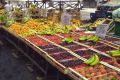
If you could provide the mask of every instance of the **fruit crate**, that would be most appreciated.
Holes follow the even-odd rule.
[[[99,25],[103,23],[105,20],[104,18],[99,18],[91,25],[91,27],[95,28]]]
[[[99,64],[95,66],[87,66],[87,65],[72,67],[70,68],[71,72],[69,74],[74,75],[76,75],[74,76],[78,78],[82,76],[86,79],[83,80],[103,80],[107,78],[110,79],[114,78],[113,77],[117,79],[115,80],[119,80],[120,78],[119,73],[116,71],[110,68],[109,68],[106,66]]]
[[[49,55],[58,61],[59,60],[70,59],[75,57],[68,52],[59,52],[57,53],[56,53]]]
[[[88,50],[79,50],[75,51],[75,53],[82,57],[86,58],[87,59],[88,59],[95,54],[97,54],[99,56],[100,60],[101,61],[109,63],[112,61],[112,58],[99,54],[98,54],[95,52],[91,50],[87,49]]]
[[[64,71],[68,68],[66,67],[60,63],[52,57],[50,55],[46,55],[46,58],[48,62],[49,62],[54,66],[60,71],[63,73],[64,73]]]
[[[37,46],[41,46],[51,44],[46,41],[38,37],[39,36],[31,35],[33,36],[29,36],[25,38],[30,41],[32,43]]]
[[[113,58],[111,62],[109,64],[118,68],[119,70],[120,68],[120,61],[119,57],[117,58]]]
[[[104,24],[108,24],[109,27],[113,22],[113,20],[111,19],[104,19],[106,20],[102,23]]]
[[[117,41],[120,41],[120,38],[110,37],[108,36],[104,39],[111,42]]]
[[[73,57],[73,58],[61,60],[59,60],[60,63],[67,67],[74,67],[80,65],[82,66],[83,62],[82,60],[78,59],[75,57]]]
[[[51,48],[55,48],[56,46],[52,44],[47,45],[39,46],[39,48],[44,49]]]
[[[100,18],[96,20],[91,26],[91,27],[95,28],[99,25],[102,24],[107,24],[110,28],[112,26],[113,22],[113,20],[112,19],[108,19]]]
[[[84,49],[86,50],[75,50],[74,52],[80,56],[85,57],[83,58],[88,58],[95,53],[97,53],[93,51],[88,49]]]
[[[102,52],[106,52],[112,50],[113,50],[117,49],[111,46],[106,45],[102,45],[102,46],[95,47],[95,49],[101,51]]]
[[[86,48],[86,47],[73,43],[68,44],[70,43],[64,43],[60,44],[60,45],[73,51],[75,50],[82,49]]]
[[[109,36],[108,35],[105,39],[104,41],[103,39],[104,42],[115,45],[119,47],[120,43],[120,38]]]
[[[61,48],[56,46],[56,47],[51,48],[47,48],[43,49],[45,51],[49,53],[50,54],[52,54],[60,52],[65,52],[65,50]]]

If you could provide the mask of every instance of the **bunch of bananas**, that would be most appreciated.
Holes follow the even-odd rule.
[[[78,39],[81,41],[86,41],[84,40],[89,41],[95,42],[99,41],[99,37],[98,37],[95,35],[84,35],[86,36],[82,36]]]
[[[96,55],[94,55],[90,58],[83,63],[85,63],[91,66],[97,65],[99,63],[99,59],[98,55],[94,54]]]
[[[119,57],[120,55],[120,49],[116,49],[118,50],[113,50],[109,51],[109,54],[114,57]]]

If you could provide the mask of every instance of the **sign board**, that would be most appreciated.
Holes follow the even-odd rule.
[[[105,37],[107,33],[107,31],[109,27],[107,24],[101,24],[97,26],[96,30],[96,34],[98,37],[105,38]]]
[[[71,15],[70,15],[67,13],[63,13],[61,17],[61,23],[64,25],[70,25]]]
[[[47,17],[47,9],[42,9],[42,15],[43,17]]]

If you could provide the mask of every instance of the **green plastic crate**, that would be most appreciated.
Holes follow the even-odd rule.
[[[120,36],[120,21],[115,21],[115,35]]]

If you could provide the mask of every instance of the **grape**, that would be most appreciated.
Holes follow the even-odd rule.
[[[75,50],[85,48],[83,46],[77,45],[71,45],[67,47],[65,47],[71,50]]]
[[[62,52],[64,53],[61,53],[57,55],[50,55],[57,60],[62,60],[67,59],[75,57],[74,56],[67,52]]]
[[[102,61],[110,63],[112,60],[112,59],[106,56],[100,55],[99,54],[100,61]]]
[[[51,45],[39,46],[39,47],[43,49],[49,48],[53,48],[57,46],[53,45],[49,44]]]
[[[78,59],[79,60],[74,60],[66,62],[62,62],[63,65],[67,67],[73,67],[79,65],[81,65],[83,61],[82,61]]]
[[[53,47],[55,48],[51,48],[45,49],[43,50],[51,54],[54,53],[62,52],[66,50],[63,49],[58,47]]]
[[[91,57],[89,56],[93,55],[93,53],[96,53],[90,50],[78,50],[74,52],[83,57]]]
[[[120,39],[110,37],[108,37],[106,38],[104,39],[111,42],[116,41],[120,41]]]
[[[99,46],[103,45],[103,43],[97,42],[98,43],[92,42],[90,42],[86,45],[93,46]]]
[[[112,47],[105,45],[107,46],[102,46],[94,48],[100,51],[104,52],[112,50],[114,50],[116,49]]]
[[[59,45],[64,46],[76,45],[75,43],[68,43],[62,42],[64,43],[60,43]]]

